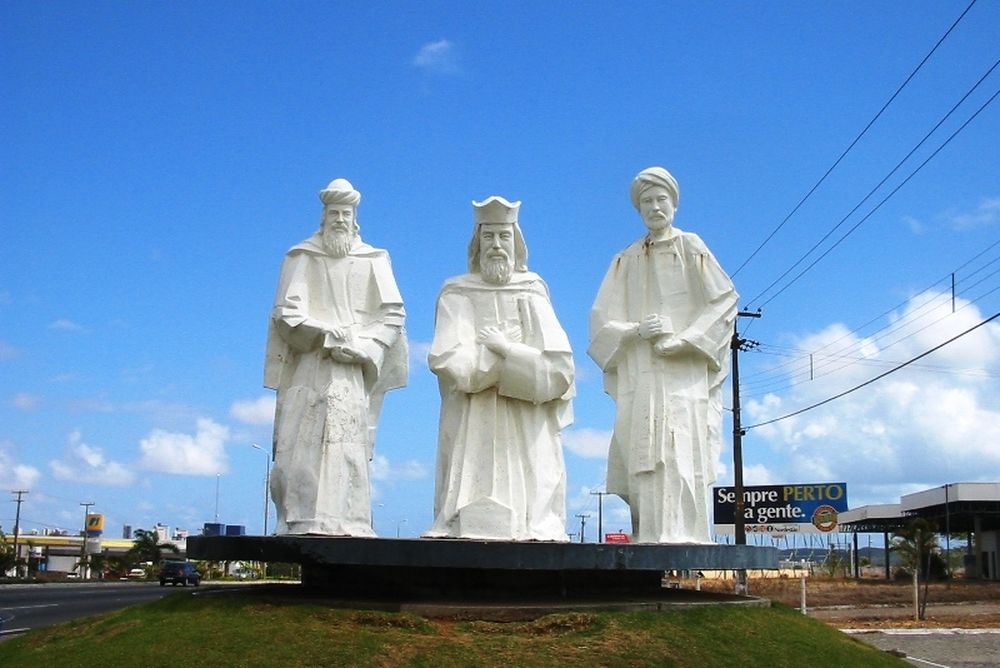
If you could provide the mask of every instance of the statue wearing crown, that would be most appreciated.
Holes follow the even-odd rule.
[[[526,541],[567,541],[565,504],[566,476],[561,446],[561,431],[572,422],[571,398],[574,392],[574,367],[570,344],[552,308],[547,285],[537,274],[527,270],[527,250],[518,220],[520,204],[494,195],[482,202],[473,202],[475,224],[468,254],[469,273],[447,279],[438,297],[434,337],[428,359],[431,370],[438,376],[441,400],[434,515],[434,523],[425,536]]]

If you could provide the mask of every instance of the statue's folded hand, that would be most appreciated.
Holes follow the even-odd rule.
[[[654,339],[662,335],[672,333],[669,323],[669,318],[653,313],[645,315],[638,325],[638,333],[640,337],[647,340]]]
[[[477,340],[488,349],[498,355],[505,356],[510,349],[511,343],[508,339],[504,329],[499,326],[493,325],[489,325],[482,328],[477,335]]]
[[[347,332],[344,328],[338,327],[330,327],[325,331],[333,338],[339,340],[345,340],[347,337]]]
[[[671,356],[679,354],[688,350],[691,346],[685,340],[675,338],[662,337],[653,344],[654,352],[662,356]]]
[[[338,362],[353,364],[360,364],[365,362],[369,357],[361,350],[348,345],[337,345],[330,348],[330,354],[331,358]]]

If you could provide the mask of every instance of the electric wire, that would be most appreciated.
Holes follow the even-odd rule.
[[[884,350],[922,332],[952,315],[954,313],[947,313],[922,327],[909,333],[902,337],[888,344],[881,349]],[[761,388],[757,388],[756,393],[747,395],[748,399],[765,393],[793,387],[807,381],[803,380],[802,381],[792,382],[780,387]],[[959,312],[970,306],[974,305],[978,301],[994,292],[1000,291],[1000,285],[988,291],[974,300],[968,302],[956,310],[955,313]],[[854,362],[849,362],[827,371],[823,375],[830,375],[847,367],[852,365]],[[912,361],[902,364],[904,366],[913,362]],[[798,376],[802,376],[804,372],[799,372]]]
[[[731,276],[735,277],[758,253],[788,221],[819,187],[867,132],[934,53],[975,4],[977,0],[972,0],[969,4],[902,83],[861,131],[806,194],[764,240],[736,270]]]
[[[909,326],[929,309],[940,306],[934,301],[940,298],[949,299],[948,294],[943,292],[932,294],[918,306],[907,312],[903,318],[888,324],[868,334],[862,341],[851,340],[845,345],[835,349],[836,344],[862,331],[872,324],[926,295],[943,282],[955,277],[964,269],[1000,244],[1000,239],[964,262],[953,271],[938,279],[922,290],[870,320],[820,347],[812,350],[800,350],[803,357],[811,356],[827,360],[841,356],[862,345],[869,343],[876,343],[890,333],[905,326]],[[772,372],[752,373],[747,375],[741,387],[752,388],[771,387],[793,381],[804,375],[812,375],[806,371],[794,373],[786,377],[786,372],[780,369]],[[962,296],[997,272],[992,272],[985,277],[959,291],[958,287],[966,283],[978,274],[1000,260],[998,255],[954,282],[954,297]],[[813,372],[824,369],[830,362],[826,362],[812,369]],[[772,344],[764,344],[765,348],[781,348]],[[780,381],[773,379],[781,376]],[[981,296],[972,301],[978,301]]]
[[[961,270],[968,266],[1000,244],[1000,238],[958,267],[909,298],[885,311],[859,326],[828,343],[823,348],[809,352],[817,353],[862,330],[874,323],[881,320],[929,291],[939,284],[958,274]],[[985,267],[981,267],[972,272],[970,276],[974,275]],[[999,255],[989,262],[986,266],[1000,259]]]
[[[999,58],[979,79],[922,138],[861,200],[795,262],[763,290],[747,302],[748,308],[752,306],[800,265],[815,251],[837,230],[897,172],[913,155],[968,98],[1000,64]],[[1000,88],[915,169],[867,214],[804,269],[767,300],[758,305],[761,309],[796,282],[849,236],[868,219],[947,145],[1000,94]]]
[[[958,308],[942,315],[921,327],[880,346],[879,351],[883,352],[888,349],[942,321],[948,317],[973,305],[1000,289],[999,285],[976,297],[968,300]],[[879,344],[891,335],[899,332],[916,324],[917,317],[912,317],[915,312],[886,328],[875,336],[869,337],[861,343],[868,344]],[[1000,273],[999,268],[966,288],[958,296],[964,295],[990,278]],[[922,305],[920,311],[931,305],[939,307],[945,304],[934,304],[934,298],[943,297],[946,304],[950,299],[949,295],[943,293],[930,299]],[[827,375],[845,368],[848,364],[843,364],[835,368],[827,371],[823,375]],[[834,361],[828,361],[813,370],[822,370],[832,365]],[[835,354],[846,352],[854,345],[837,350]],[[833,356],[827,355],[828,360],[834,359]]]
[[[824,405],[850,394],[891,374],[944,347],[994,320],[1000,316],[1000,311],[964,331],[899,365],[860,384],[826,399],[790,413],[758,423],[744,427],[745,431],[768,425],[796,416]]]

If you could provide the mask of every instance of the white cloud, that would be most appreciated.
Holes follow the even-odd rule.
[[[5,361],[13,359],[18,356],[20,351],[13,346],[3,341],[0,341],[0,361]]]
[[[918,235],[923,235],[926,231],[926,226],[919,219],[909,216],[904,216],[903,221],[913,234]]]
[[[142,457],[139,464],[141,468],[164,473],[194,475],[212,475],[228,472],[228,466],[224,446],[229,437],[229,429],[207,418],[197,419],[197,430],[194,435],[171,432],[156,428],[140,442]]]
[[[37,407],[41,401],[41,397],[27,393],[17,393],[10,402],[12,406],[24,411],[30,411]]]
[[[575,382],[579,385],[587,383],[598,378],[603,378],[603,373],[594,363],[589,357],[578,357],[574,356],[574,362]]]
[[[954,214],[950,216],[951,224],[957,229],[963,230],[989,226],[1000,222],[1000,197],[984,198],[973,212]]]
[[[420,480],[428,477],[428,468],[423,464],[414,460],[409,460],[400,464],[391,463],[388,458],[383,455],[375,455],[372,462],[371,476],[374,481],[382,481],[389,482],[401,480]]]
[[[419,341],[411,340],[408,342],[409,352],[409,361],[411,368],[427,368],[427,359],[431,346],[431,341]]]
[[[766,475],[769,480],[802,482],[843,481],[862,487],[897,490],[880,501],[893,502],[903,490],[951,481],[995,479],[1000,463],[1000,380],[984,371],[995,366],[1000,356],[1000,325],[991,322],[907,367],[829,404],[767,426],[751,429],[743,445],[746,459],[763,459],[762,448],[771,450]],[[976,306],[961,301],[953,314],[949,298],[929,294],[911,300],[900,313],[893,314],[882,333],[861,339],[838,324],[796,340],[796,348],[818,351],[832,342],[839,352],[817,364],[815,380],[800,375],[789,389],[746,401],[746,426],[786,414],[836,395],[910,359],[984,320]],[[802,370],[791,363],[784,371],[791,373]]]
[[[761,464],[752,464],[743,466],[744,484],[749,485],[767,485],[776,484],[777,482],[767,467]]]
[[[607,456],[612,434],[610,430],[599,430],[588,428],[579,428],[563,431],[562,436],[562,442],[566,449],[578,456],[586,458],[603,458]]]
[[[49,324],[49,329],[57,331],[74,332],[83,332],[84,328],[80,325],[72,320],[62,318],[56,320]]]
[[[441,74],[453,74],[459,71],[458,56],[455,46],[448,39],[443,39],[425,44],[421,47],[413,60],[413,65],[426,71]]]
[[[120,463],[106,459],[101,448],[91,446],[83,441],[81,431],[75,430],[69,434],[66,450],[62,459],[49,461],[49,465],[54,477],[59,480],[67,480],[105,485],[128,485],[134,481],[134,473]]]
[[[86,399],[75,399],[67,402],[67,409],[73,412],[113,412],[115,409],[114,405],[104,399],[98,398],[90,398]]]
[[[230,416],[237,420],[246,424],[257,425],[268,425],[272,423],[275,412],[276,399],[274,394],[268,394],[255,399],[234,401],[230,408]]]
[[[7,489],[30,490],[40,478],[41,474],[36,468],[16,462],[13,452],[15,448],[13,442],[0,440],[0,488]]]

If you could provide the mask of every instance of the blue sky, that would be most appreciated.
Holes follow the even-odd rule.
[[[364,194],[358,216],[366,242],[388,249],[407,306],[412,355],[409,387],[386,398],[375,459],[375,526],[381,535],[415,536],[430,526],[439,396],[424,359],[433,331],[434,300],[444,278],[464,272],[472,201],[496,194],[519,200],[531,267],[548,281],[555,307],[577,353],[576,425],[565,434],[571,532],[580,528],[575,514],[591,514],[586,536],[592,540],[613,412],[597,367],[586,357],[588,312],[611,256],[645,231],[627,196],[633,174],[656,163],[671,169],[682,187],[676,226],[699,233],[732,274],[801,200],[967,7],[964,2],[694,3],[146,3],[6,2],[0,8],[0,80],[3,86],[0,194],[0,490],[29,489],[22,515],[25,530],[80,527],[83,501],[106,515],[109,534],[158,522],[195,531],[218,514],[220,521],[261,530],[265,455],[250,444],[269,444],[273,395],[260,385],[266,327],[282,255],[319,224],[318,190],[335,177],[347,177]],[[813,269],[772,299],[761,293],[853,209],[1000,58],[1000,2],[979,0],[825,181],[734,279],[745,305],[765,311],[746,333],[763,346],[742,356],[745,424],[757,424],[837,394],[960,333],[1000,310],[1000,162],[1000,103],[991,104]],[[744,445],[748,483],[846,481],[852,505],[896,501],[900,494],[945,482],[1000,479],[1000,327],[995,320],[907,369],[819,409],[748,432]],[[998,91],[1000,71],[993,71],[910,159],[820,247],[822,252],[870,211]],[[605,530],[629,529],[622,504],[606,500]],[[14,503],[0,505],[0,526],[13,526]],[[732,480],[731,453],[727,436],[721,483]],[[948,293],[956,271],[956,312]]]

